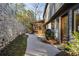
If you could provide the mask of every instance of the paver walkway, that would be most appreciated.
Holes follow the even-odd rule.
[[[60,52],[58,49],[53,46],[50,45],[45,43],[41,42],[36,35],[32,34],[28,34],[27,45],[26,53],[25,56],[53,56]]]

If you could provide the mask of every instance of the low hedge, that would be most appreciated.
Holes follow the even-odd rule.
[[[23,56],[25,54],[27,43],[27,36],[25,34],[21,34],[23,35],[20,35],[17,37],[11,42],[10,41],[10,45],[9,43],[5,48],[0,51],[0,55],[3,56]]]

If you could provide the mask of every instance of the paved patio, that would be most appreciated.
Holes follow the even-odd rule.
[[[54,56],[60,52],[57,48],[48,44],[41,42],[37,36],[33,34],[25,34],[28,35],[27,43],[27,47],[25,56]]]

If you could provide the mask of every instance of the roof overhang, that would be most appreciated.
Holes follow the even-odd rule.
[[[40,20],[39,21],[35,21],[32,23],[44,23],[44,20]]]

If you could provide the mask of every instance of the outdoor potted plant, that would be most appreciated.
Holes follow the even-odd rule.
[[[47,29],[45,32],[45,36],[47,40],[48,40],[52,39],[54,35],[51,29]]]
[[[54,38],[54,34],[52,30],[50,29],[46,29],[45,34],[46,40],[43,42],[51,44]]]

